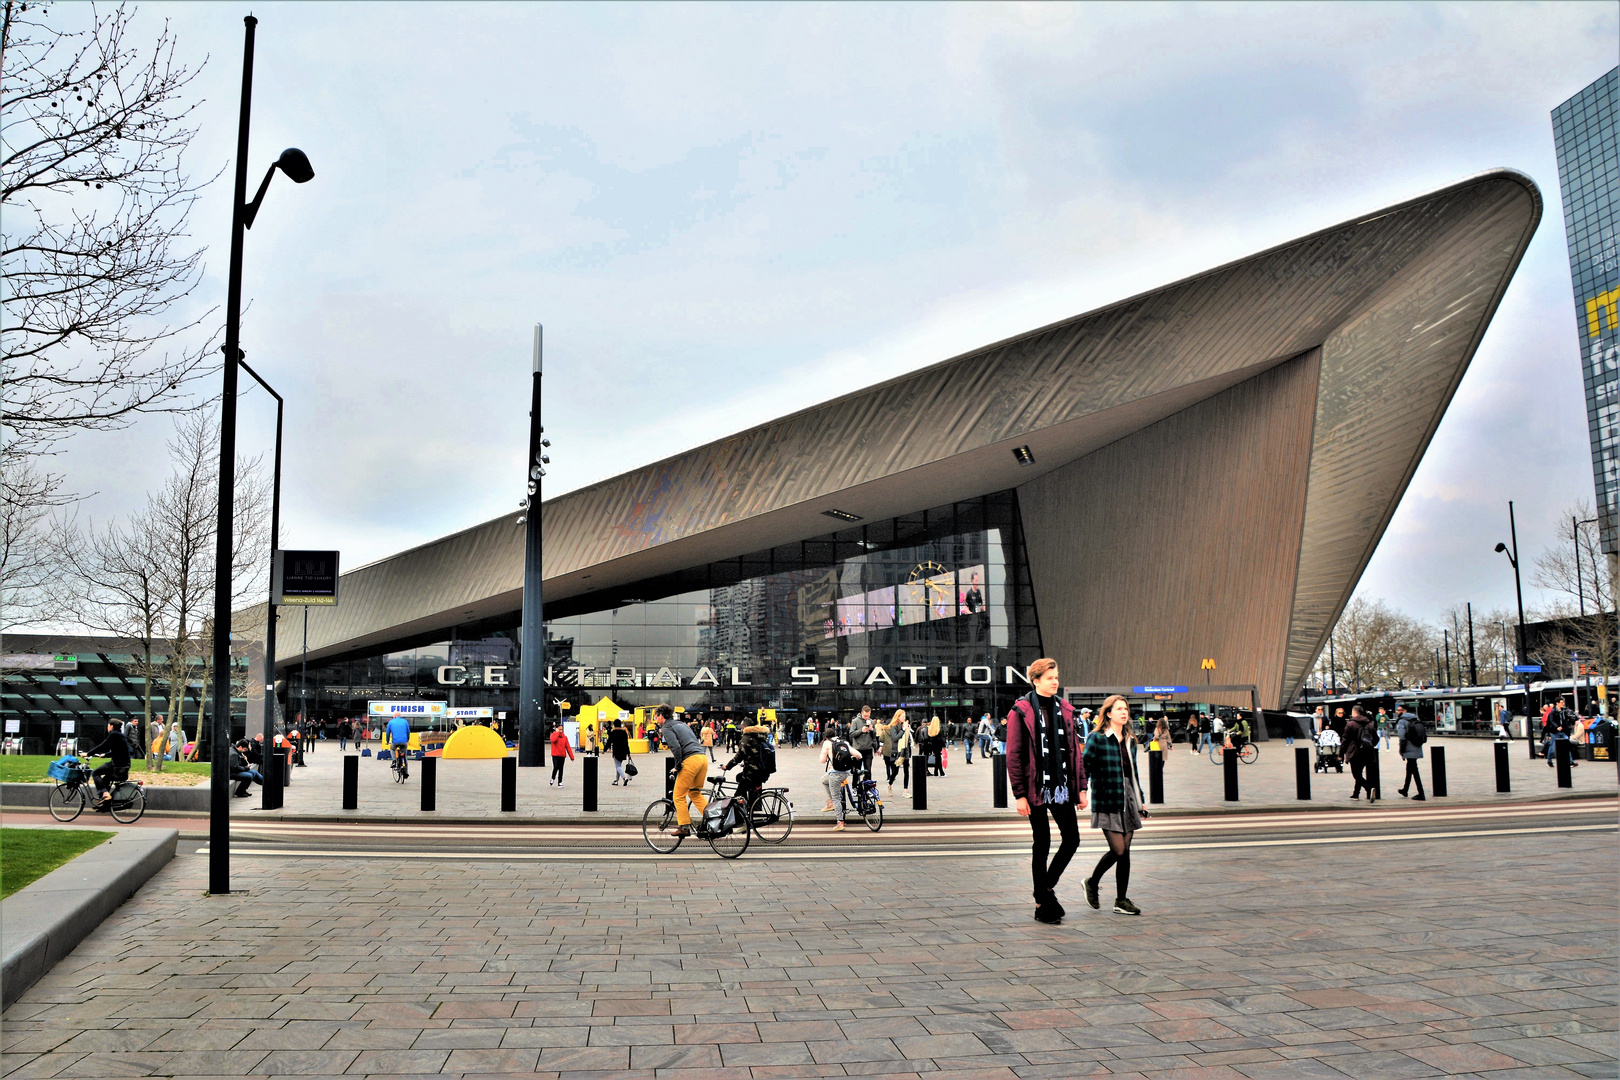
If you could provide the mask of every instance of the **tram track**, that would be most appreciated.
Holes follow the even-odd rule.
[[[1563,831],[1616,830],[1620,799],[1532,804],[1437,806],[1407,803],[1357,812],[1316,811],[1151,818],[1137,836],[1135,845],[1168,850],[1223,847],[1269,847]],[[233,824],[233,854],[249,857],[321,857],[344,854],[420,859],[469,858],[652,858],[637,824],[467,824],[376,822],[299,822],[283,820]],[[891,821],[874,834],[853,818],[844,833],[832,833],[830,819],[816,813],[800,816],[788,841],[780,847],[754,842],[745,858],[877,857],[915,855],[1003,855],[1028,849],[1029,827],[1015,817],[1002,821]],[[690,839],[675,857],[713,857],[705,843]],[[1082,829],[1082,848],[1100,848],[1100,837],[1091,829]]]

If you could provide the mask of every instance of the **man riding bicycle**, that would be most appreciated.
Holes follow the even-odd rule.
[[[393,756],[402,775],[408,779],[408,759],[405,755],[410,736],[410,727],[409,720],[402,716],[394,716],[387,725],[387,734]]]
[[[94,770],[92,774],[98,794],[100,804],[109,804],[111,800],[110,784],[120,783],[128,778],[131,758],[130,749],[121,723],[115,721],[110,724],[106,738],[94,748],[87,752],[87,756],[105,756],[109,759],[108,763]]]
[[[673,793],[678,829],[676,835],[683,838],[691,835],[691,811],[689,805],[695,806],[700,818],[707,807],[707,798],[702,793],[706,781],[709,759],[698,737],[685,722],[675,722],[673,708],[667,704],[660,704],[655,710],[655,721],[660,739],[678,764]]]

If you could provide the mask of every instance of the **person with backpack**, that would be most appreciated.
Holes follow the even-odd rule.
[[[1032,663],[1026,671],[1033,690],[1016,701],[1006,717],[1007,745],[1007,772],[1018,815],[1028,818],[1032,831],[1032,874],[1036,921],[1057,925],[1065,913],[1054,892],[1064,871],[1080,844],[1076,811],[1087,806],[1087,773],[1082,758],[1077,718],[1071,704],[1057,695],[1061,682],[1055,659],[1043,658]],[[1048,860],[1051,821],[1056,821],[1062,838],[1058,851]]]
[[[1423,747],[1428,737],[1427,727],[1415,714],[1406,712],[1404,705],[1397,705],[1396,732],[1401,757],[1405,760],[1405,774],[1402,785],[1397,792],[1403,797],[1408,797],[1408,789],[1415,782],[1418,792],[1412,797],[1414,801],[1426,801],[1423,785],[1418,763],[1423,757]]]
[[[837,820],[833,831],[844,831],[846,806],[844,789],[860,759],[848,742],[840,736],[830,734],[823,742],[820,762],[825,769],[824,784],[828,793],[828,803],[822,808],[823,812],[835,812]]]
[[[1352,711],[1352,716],[1347,726],[1345,739],[1343,744],[1354,782],[1352,800],[1359,800],[1362,790],[1367,791],[1369,805],[1377,800],[1369,767],[1378,750],[1378,733],[1375,723],[1366,716],[1362,706],[1354,705]]]
[[[757,794],[760,787],[776,771],[776,751],[767,726],[755,724],[743,727],[739,750],[730,760],[718,766],[723,773],[739,765],[743,766],[736,778],[737,796],[743,800],[743,805],[747,806]]]

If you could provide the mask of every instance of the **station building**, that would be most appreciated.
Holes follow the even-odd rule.
[[[1071,686],[1201,685],[1212,658],[1221,684],[1253,684],[1267,710],[1294,701],[1446,411],[1542,215],[1541,195],[1524,175],[1495,170],[1098,310],[991,344],[543,502],[548,716],[610,696],[624,707],[667,702],[722,716],[771,707],[788,716],[902,706],[958,719],[1007,709],[1031,660],[1052,655]],[[284,610],[278,632],[280,691],[318,718],[360,714],[376,699],[422,699],[516,715],[524,527],[509,514],[343,574],[338,607],[310,611],[306,652],[301,611]]]

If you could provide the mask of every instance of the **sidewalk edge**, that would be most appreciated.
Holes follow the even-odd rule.
[[[178,829],[121,832],[0,902],[0,926],[4,927],[3,956],[0,960],[0,1008],[9,1007],[99,926],[102,922],[174,857],[179,837]]]

